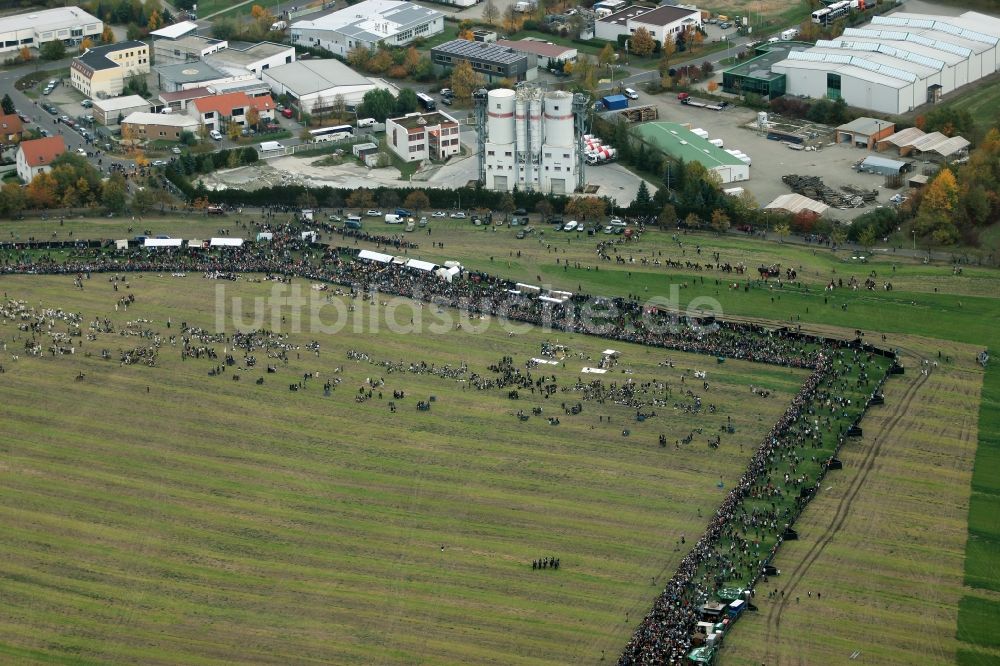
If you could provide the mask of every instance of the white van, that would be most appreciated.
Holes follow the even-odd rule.
[[[387,224],[400,224],[405,220],[402,216],[395,214],[386,214],[384,219]]]
[[[632,100],[637,100],[639,97],[638,92],[633,89],[629,88],[625,88],[623,92],[624,96]]]
[[[218,130],[214,129],[209,132],[211,133],[210,134],[211,138],[217,141],[221,141],[222,137],[221,133]]]
[[[362,118],[357,120],[357,128],[363,128],[372,127],[376,124],[376,120],[373,118]]]
[[[798,36],[799,32],[798,28],[791,28],[782,32],[780,36],[781,41],[789,41],[793,39]]]

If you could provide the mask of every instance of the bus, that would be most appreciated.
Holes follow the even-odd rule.
[[[436,109],[436,103],[434,99],[428,95],[419,91],[416,95],[417,99],[426,111],[432,111]]]
[[[350,125],[340,125],[313,130],[309,131],[312,142],[341,141],[353,137],[353,127]]]
[[[848,0],[841,0],[840,2],[836,2],[824,8],[812,12],[811,16],[812,22],[818,24],[826,26],[841,18],[845,17],[849,14],[852,3]]]

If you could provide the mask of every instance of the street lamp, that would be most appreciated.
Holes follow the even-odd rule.
[[[912,233],[913,243],[913,250],[915,251],[916,248],[915,243],[915,234],[916,234],[915,230],[912,230],[911,233]]]

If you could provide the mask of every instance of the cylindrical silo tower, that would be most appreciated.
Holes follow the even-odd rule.
[[[510,144],[514,142],[514,107],[515,91],[510,89],[498,89],[488,92],[487,111],[488,142],[498,144]]]
[[[532,161],[537,164],[540,160],[541,156],[543,140],[542,111],[542,105],[541,90],[536,90],[530,101],[529,108],[529,120],[530,150]]]
[[[563,91],[555,91],[544,94],[544,144],[551,146],[574,146],[574,118],[572,105],[573,97],[571,93]]]
[[[515,125],[516,151],[520,162],[524,160],[529,148],[527,139],[528,123],[527,111],[528,103],[526,96],[523,91],[518,91],[515,100]]]

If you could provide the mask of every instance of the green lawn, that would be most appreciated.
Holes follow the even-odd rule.
[[[947,100],[942,104],[959,106],[971,114],[977,126],[985,128],[1000,126],[1000,75],[995,74],[976,83],[974,90],[966,93],[960,93],[953,99]]]
[[[638,423],[631,408],[583,400],[584,412],[570,417],[559,405],[582,400],[575,391],[509,400],[506,389],[474,390],[468,381],[386,368],[380,363],[425,361],[437,368],[464,362],[480,376],[494,377],[488,366],[507,354],[521,367],[552,334],[532,329],[512,338],[497,325],[478,333],[469,321],[462,332],[410,334],[388,331],[388,318],[439,320],[430,307],[383,309],[377,336],[366,306],[350,314],[344,299],[322,300],[326,325],[343,312],[345,327],[339,335],[322,335],[320,355],[293,348],[286,364],[256,350],[257,368],[207,376],[219,361],[180,359],[179,348],[164,342],[156,367],[118,365],[119,350],[149,344],[149,339],[118,334],[127,325],[177,335],[179,322],[211,329],[217,326],[218,287],[248,303],[272,293],[272,285],[131,274],[129,311],[114,312],[115,291],[97,274],[78,291],[67,277],[4,276],[8,297],[68,308],[114,322],[116,332],[85,341],[73,356],[6,359],[0,418],[5,424],[0,456],[2,510],[0,654],[79,662],[242,663],[257,661],[348,663],[532,664],[596,662],[603,651],[615,655],[683,551],[671,547],[681,534],[698,534],[722,496],[716,480],[735,481],[755,444],[780,414],[806,373],[767,367],[764,381],[775,393],[746,410],[746,386],[758,371],[753,364],[729,361],[719,374],[707,358],[615,343],[635,382],[665,379],[678,386],[684,369],[708,369],[717,414],[694,416],[665,406],[660,416]],[[558,334],[573,355],[549,371],[560,386],[572,387],[581,367],[608,345],[598,338]],[[730,416],[737,430],[715,451],[704,443]],[[678,438],[704,426],[690,446],[660,448],[656,437]],[[531,571],[533,558],[560,556],[559,571]],[[370,400],[355,400],[368,378],[385,378]],[[320,373],[297,393],[287,389],[306,372]],[[545,412],[522,423],[514,412],[538,406]],[[304,346],[316,333],[291,333],[287,343]],[[395,415],[387,406],[394,390],[406,391]],[[415,402],[435,395],[430,412],[416,411]],[[327,398],[320,387],[325,380],[343,380]],[[370,355],[370,363],[348,358],[350,348]],[[9,321],[0,328],[7,340],[17,330]],[[562,424],[550,427],[543,416],[558,415]],[[106,347],[114,360],[97,358]]]

